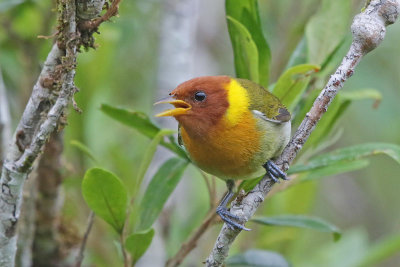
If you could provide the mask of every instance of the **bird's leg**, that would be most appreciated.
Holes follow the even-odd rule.
[[[265,169],[268,175],[274,182],[278,182],[279,184],[279,180],[277,179],[281,178],[284,180],[289,180],[289,179],[285,173],[277,166],[275,164],[273,161],[269,160],[263,166]]]
[[[248,231],[251,230],[236,222],[233,220],[239,220],[241,219],[237,216],[231,213],[227,210],[227,205],[231,199],[234,194],[233,190],[235,185],[234,181],[232,180],[227,180],[228,193],[226,194],[218,206],[216,210],[216,212],[227,225],[229,227],[232,229],[236,228],[239,229]]]

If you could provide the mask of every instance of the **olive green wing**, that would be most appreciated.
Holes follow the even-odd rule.
[[[244,79],[236,79],[240,84],[240,85],[247,90],[250,100],[250,105],[249,109],[253,111],[254,114],[267,120],[278,123],[281,123],[290,121],[291,117],[290,113],[277,97],[261,86],[251,81]]]

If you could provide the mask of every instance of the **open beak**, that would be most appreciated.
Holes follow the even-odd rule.
[[[176,116],[185,114],[192,108],[191,105],[186,102],[185,101],[176,99],[171,96],[164,98],[153,104],[155,105],[168,103],[174,105],[175,109],[169,109],[155,115],[156,117],[171,116]]]

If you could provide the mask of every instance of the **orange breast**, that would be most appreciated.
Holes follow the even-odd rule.
[[[216,125],[210,129],[206,136],[199,138],[192,138],[182,126],[181,130],[181,134],[183,142],[193,162],[205,171],[218,177],[224,179],[232,179],[255,178],[245,176],[254,172],[255,164],[252,164],[253,157],[260,151],[261,132],[256,127],[256,120],[250,112],[246,112],[237,124],[233,126],[227,121],[223,119]],[[259,168],[258,164],[256,167]]]

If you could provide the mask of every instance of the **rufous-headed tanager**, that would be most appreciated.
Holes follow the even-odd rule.
[[[242,225],[238,223],[239,218],[228,211],[226,206],[233,195],[234,180],[255,178],[260,176],[266,172],[275,182],[280,178],[287,179],[285,174],[270,160],[280,155],[289,140],[291,131],[290,114],[280,100],[261,86],[248,80],[235,78],[227,76],[207,76],[192,79],[181,84],[170,93],[168,97],[154,104],[168,103],[174,105],[174,109],[167,110],[156,115],[157,117],[166,116],[172,116],[179,122],[178,131],[178,142],[185,147],[192,162],[201,169],[226,181],[229,191],[217,208],[217,212],[229,227],[249,230]]]

